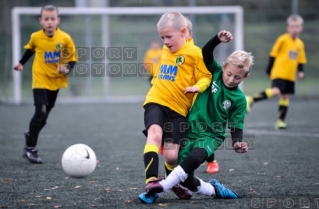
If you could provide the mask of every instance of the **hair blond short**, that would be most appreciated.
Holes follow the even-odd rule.
[[[57,7],[53,5],[47,5],[43,7],[42,6],[40,13],[40,17],[42,17],[42,12],[45,11],[57,11],[58,16],[59,14],[59,12]]]
[[[186,27],[186,22],[185,18],[181,13],[175,12],[168,12],[164,14],[163,14],[159,21],[158,21],[157,25],[157,29],[159,30],[163,29],[167,27],[171,27],[177,30],[179,30],[184,27],[185,29]]]
[[[247,74],[249,73],[254,61],[254,58],[250,52],[242,51],[236,51],[232,53],[227,57],[225,62],[224,63],[225,67],[229,64],[231,64],[239,68],[242,68]]]
[[[299,15],[295,14],[291,15],[287,18],[287,22],[288,26],[291,22],[294,22],[299,21],[301,25],[302,25],[304,21],[303,22],[303,18]]]

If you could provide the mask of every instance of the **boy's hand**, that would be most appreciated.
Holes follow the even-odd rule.
[[[303,79],[304,77],[304,72],[298,72],[298,77],[299,79]]]
[[[248,147],[246,142],[237,142],[233,145],[235,146],[233,147],[236,152],[239,153],[244,153],[248,151]]]
[[[23,70],[23,65],[20,63],[19,63],[14,66],[14,70],[21,71]]]
[[[58,73],[63,74],[68,74],[69,72],[69,71],[65,66],[61,65],[59,65],[57,69]]]
[[[218,33],[218,37],[221,42],[226,43],[230,41],[231,39],[232,41],[233,36],[232,38],[232,33],[228,32],[230,31],[223,30]]]
[[[190,86],[192,87],[187,87],[184,92],[184,94],[189,93],[195,93],[199,92],[199,88],[196,86]]]

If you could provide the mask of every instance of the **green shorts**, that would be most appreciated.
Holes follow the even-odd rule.
[[[223,141],[222,139],[210,138],[212,137],[204,136],[206,137],[196,138],[197,139],[193,138],[187,137],[187,139],[183,141],[183,142],[180,147],[178,159],[178,164],[181,164],[192,150],[195,148],[201,148],[205,149],[209,157],[212,154],[222,145]]]

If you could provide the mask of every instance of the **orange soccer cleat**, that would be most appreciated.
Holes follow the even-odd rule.
[[[212,162],[207,162],[207,168],[206,172],[212,174],[214,174],[218,172],[219,170],[219,166],[217,161],[215,160]]]

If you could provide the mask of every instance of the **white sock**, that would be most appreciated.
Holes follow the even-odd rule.
[[[216,196],[215,192],[215,188],[209,183],[205,182],[197,177],[198,178],[200,182],[200,186],[199,186],[197,191],[196,192],[197,194],[202,195],[212,196],[214,197]]]
[[[166,191],[170,189],[174,186],[181,182],[184,182],[187,178],[188,176],[182,168],[181,166],[176,166],[172,171],[165,179],[159,182],[162,186],[164,191]]]

